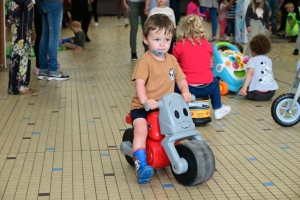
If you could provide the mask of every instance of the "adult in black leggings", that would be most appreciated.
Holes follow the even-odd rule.
[[[97,9],[98,5],[97,7],[98,1],[99,0],[95,0],[91,3],[92,7],[92,13],[94,20],[94,26],[98,26],[98,16]]]
[[[71,10],[72,19],[73,21],[77,21],[81,22],[82,26],[82,29],[85,34],[85,38],[86,42],[90,42],[91,41],[87,34],[88,32],[89,24],[91,20],[91,10],[89,10],[89,4],[93,2],[93,0],[69,0],[72,4],[72,12]]]
[[[35,74],[39,75],[39,70],[40,66],[39,61],[39,48],[42,32],[42,16],[39,12],[35,3],[34,8],[34,22],[35,32],[36,36],[34,46],[34,50],[36,61],[36,65],[34,70]]]

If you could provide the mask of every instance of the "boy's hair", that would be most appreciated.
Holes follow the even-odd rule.
[[[251,51],[258,55],[264,55],[270,52],[271,48],[271,43],[269,38],[263,34],[259,34],[255,36],[254,36],[250,42],[250,47]]]
[[[185,40],[189,40],[192,44],[194,46],[195,46],[194,39],[196,39],[199,45],[200,43],[201,45],[201,38],[207,39],[207,38],[204,27],[204,23],[203,18],[198,16],[194,14],[191,14],[181,19],[178,30],[177,37],[177,41],[182,41],[184,44]]]
[[[171,33],[173,36],[175,32],[174,25],[174,24],[167,15],[163,14],[155,14],[153,15],[152,15],[148,18],[147,19],[144,25],[144,37],[148,38],[146,37],[148,36],[150,31],[153,30],[157,30],[157,32],[164,30],[166,35],[166,33]]]
[[[288,3],[285,5],[285,9],[289,8],[290,7],[294,7],[294,4],[292,3]]]
[[[72,21],[72,24],[71,22],[70,27],[74,27],[81,28],[81,23],[78,21]]]
[[[239,49],[240,53],[243,53],[243,46],[241,44],[234,42],[230,43],[235,46]]]

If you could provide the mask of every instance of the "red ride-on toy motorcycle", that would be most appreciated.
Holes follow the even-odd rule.
[[[187,186],[191,186],[205,182],[213,176],[215,169],[215,161],[213,153],[209,146],[201,139],[201,133],[195,130],[195,125],[193,122],[189,108],[187,103],[183,100],[182,96],[176,93],[173,93],[164,95],[162,99],[158,101],[158,105],[159,111],[153,111],[147,116],[148,128],[148,135],[146,141],[147,164],[155,168],[162,168],[171,166],[171,170],[176,180],[181,184]],[[133,128],[129,128],[124,132],[122,141],[120,148],[127,161],[131,166],[135,166],[132,156],[132,144],[134,135]],[[126,117],[126,123],[131,124],[130,113]],[[146,110],[150,108],[145,107]]]

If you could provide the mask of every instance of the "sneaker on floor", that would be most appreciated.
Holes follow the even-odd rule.
[[[34,74],[39,75],[40,69],[36,67],[34,67]]]
[[[225,41],[227,39],[224,37],[220,37],[219,40],[221,41]]]
[[[222,107],[218,109],[217,108],[214,112],[215,118],[216,120],[219,119],[223,118],[224,116],[230,113],[231,109],[231,108],[230,106],[222,105]]]
[[[226,40],[227,41],[231,40],[230,39],[227,35]]]
[[[212,43],[216,41],[214,38],[209,39],[208,41]]]
[[[47,78],[48,81],[56,80],[60,80],[64,81],[62,80],[67,80],[69,79],[69,75],[64,75],[61,71],[57,71],[57,72],[53,74],[49,73],[48,77]]]
[[[138,60],[137,54],[136,53],[132,53],[131,56],[131,60],[135,61]]]
[[[124,25],[126,28],[129,24],[128,18],[125,18],[124,21]]]
[[[121,21],[122,20],[118,19],[118,26],[122,26]]]
[[[95,22],[94,25],[96,28],[98,26],[98,22]]]
[[[48,76],[48,72],[42,72],[40,71],[38,75],[38,80],[42,80],[47,78]]]

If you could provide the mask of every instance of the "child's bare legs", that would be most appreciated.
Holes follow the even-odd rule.
[[[146,149],[146,145],[145,143],[148,132],[147,127],[147,121],[143,118],[138,118],[133,121],[134,132],[133,148],[133,152],[134,151],[138,149],[142,149],[140,148]]]
[[[140,184],[146,184],[154,174],[154,171],[152,167],[147,165],[146,152],[146,139],[148,132],[147,127],[147,123],[146,119],[142,118],[136,118],[133,122],[134,131],[133,148],[133,157],[138,177],[137,179]]]

